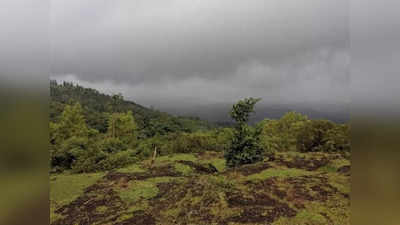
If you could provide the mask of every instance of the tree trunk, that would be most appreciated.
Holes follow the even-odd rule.
[[[157,153],[157,147],[155,147],[153,155],[151,162],[150,169],[154,168],[153,167],[153,165],[155,161]]]

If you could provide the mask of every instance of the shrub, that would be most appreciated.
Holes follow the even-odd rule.
[[[108,170],[123,167],[138,161],[137,157],[136,156],[136,152],[133,150],[125,150],[127,151],[123,151],[113,154],[109,154],[106,158],[99,162],[99,168],[102,170]]]
[[[260,129],[260,143],[265,152],[286,151],[296,150],[296,145],[297,137],[303,126],[308,121],[307,117],[299,113],[295,112],[288,112],[278,120],[272,120],[266,119],[261,122],[256,126]]]
[[[224,157],[225,157],[227,166],[231,167],[240,166],[238,165],[253,163],[262,160],[262,150],[259,144],[258,136],[255,131],[256,130],[250,128],[247,124],[250,115],[254,110],[254,105],[261,99],[247,98],[243,100],[240,100],[237,104],[233,105],[230,115],[236,122],[231,143],[230,149],[225,152]]]
[[[100,171],[101,169],[99,166],[99,162],[107,158],[108,155],[96,147],[92,147],[80,153],[76,160],[73,162],[72,167],[73,172],[78,173],[87,172],[91,172]]]
[[[235,130],[231,143],[231,147],[229,151],[225,152],[225,157],[227,166],[232,167],[238,166],[240,165],[253,163],[262,160],[262,150],[257,139],[254,134],[254,131],[251,131],[251,128],[247,126],[243,126]]]
[[[107,138],[102,141],[101,146],[102,151],[106,152],[107,153],[115,153],[128,149],[128,145],[123,142],[118,138]]]
[[[350,146],[349,127],[346,125],[338,125],[332,122],[325,120],[315,120],[313,121],[308,121],[301,130],[297,137],[297,149],[302,152],[328,152],[345,153],[350,151]]]

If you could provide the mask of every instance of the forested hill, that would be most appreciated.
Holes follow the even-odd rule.
[[[101,93],[95,89],[87,88],[68,82],[59,83],[53,80],[50,83],[50,121],[56,122],[63,111],[65,106],[69,104],[79,103],[83,108],[87,124],[92,128],[96,129],[101,132],[106,132],[107,128],[107,120],[110,113],[132,111],[135,119],[142,131],[142,135],[149,137],[159,134],[164,134],[170,132],[182,131],[189,132],[208,129],[214,127],[214,125],[206,121],[195,118],[175,116],[162,112],[144,107],[131,101],[124,100],[122,95],[109,95]]]

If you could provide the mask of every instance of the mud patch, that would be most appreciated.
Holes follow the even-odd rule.
[[[227,199],[227,201],[230,207],[247,206],[251,205],[268,206],[274,206],[278,204],[278,202],[270,197],[268,195],[255,193],[252,197],[244,197],[242,193],[236,192],[237,193],[228,192],[226,193]]]
[[[350,165],[345,165],[347,166],[343,166],[341,167],[336,171],[342,174],[344,174],[348,176],[350,175],[351,168]]]
[[[267,163],[260,163],[262,164],[249,165],[245,165],[236,170],[245,176],[251,175],[252,174],[259,173],[264,170],[272,167]]]
[[[197,173],[204,174],[209,174],[218,172],[218,171],[213,165],[209,163],[205,165],[200,164],[192,162],[193,161],[185,161],[181,160],[176,162],[189,166],[194,169]]]
[[[267,195],[262,193],[255,193],[250,197],[244,197],[243,193],[237,192],[228,192],[226,194],[229,207],[236,207],[243,208],[242,214],[227,219],[227,222],[246,223],[270,223],[276,220],[282,216],[288,217],[292,217],[296,215],[296,211],[288,206],[287,204],[274,199]]]
[[[53,225],[78,224],[82,225],[86,225],[93,224],[99,222],[105,223],[110,221],[114,221],[125,208],[125,205],[115,191],[114,191],[104,183],[99,182],[89,187],[85,190],[84,194],[73,201],[69,204],[63,206],[57,209],[55,212],[63,216],[63,218],[56,220],[51,224]],[[104,209],[100,212],[96,209],[102,208]]]
[[[281,165],[285,166],[289,168],[293,168],[302,169],[310,171],[314,171],[320,168],[321,167],[325,166],[332,160],[326,157],[322,157],[321,159],[308,159],[297,157],[295,159],[289,160],[281,158],[277,158],[274,162],[276,162],[280,165]]]
[[[155,225],[156,223],[155,218],[150,215],[141,210],[142,211],[136,211],[134,216],[130,218],[114,224],[115,225]]]
[[[288,218],[293,217],[296,215],[296,211],[289,207],[287,204],[280,203],[271,208],[265,208],[260,206],[250,207],[245,207],[241,214],[239,216],[235,216],[227,219],[226,221],[238,223],[260,223],[265,224],[265,223],[269,224],[273,222],[279,218],[280,217],[286,217]]]

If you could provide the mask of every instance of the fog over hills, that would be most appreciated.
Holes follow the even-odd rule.
[[[250,122],[258,122],[266,118],[275,119],[279,118],[286,113],[290,111],[294,111],[302,113],[313,119],[327,119],[339,123],[348,122],[350,116],[348,107],[341,105],[340,106],[334,105],[325,105],[313,106],[304,104],[302,105],[281,105],[277,104],[273,105],[266,105],[261,102],[255,107],[255,114],[251,118]],[[172,114],[186,116],[196,116],[202,119],[212,122],[232,122],[229,116],[229,112],[233,104],[215,104],[192,106],[186,107],[183,105],[179,107],[170,108],[166,107],[162,107],[162,110]]]

